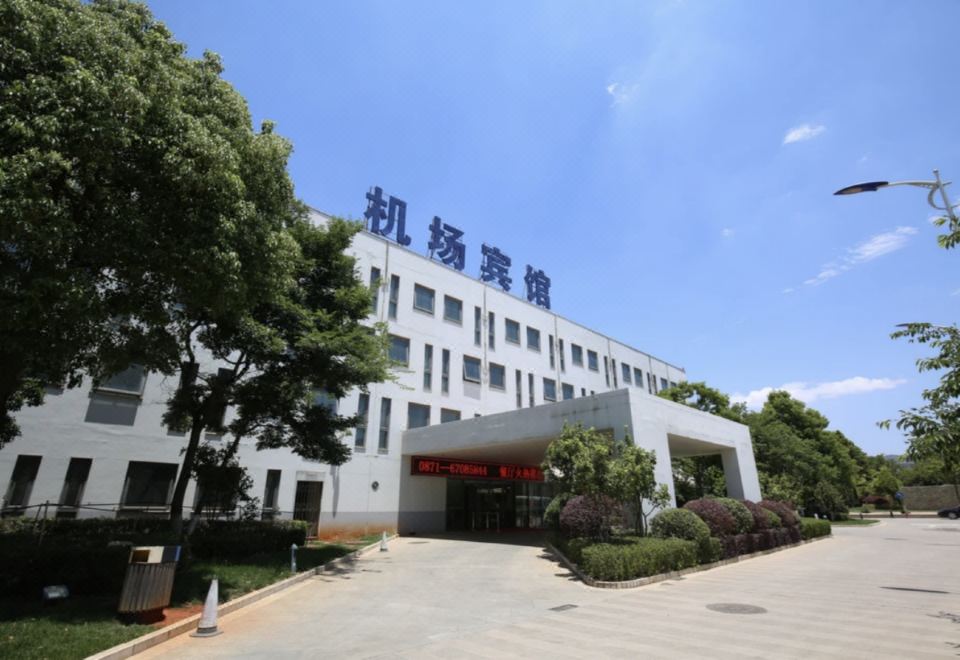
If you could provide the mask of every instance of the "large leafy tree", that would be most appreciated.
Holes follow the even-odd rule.
[[[584,428],[580,423],[573,425],[565,424],[559,436],[551,442],[547,449],[542,467],[547,481],[555,483],[557,492],[578,495],[597,495],[608,494],[608,481],[611,461],[614,455],[615,445],[612,436],[592,428]]]
[[[656,452],[635,445],[629,438],[617,447],[617,454],[610,467],[608,477],[611,495],[628,506],[633,515],[635,532],[642,536],[646,534],[648,518],[655,511],[665,507],[670,503],[671,497],[669,487],[665,484],[658,484],[655,477]]]

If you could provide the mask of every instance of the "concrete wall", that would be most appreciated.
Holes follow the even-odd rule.
[[[935,511],[945,508],[960,505],[953,485],[936,485],[934,486],[917,486],[900,488],[904,495],[904,505],[908,510],[919,511]]]

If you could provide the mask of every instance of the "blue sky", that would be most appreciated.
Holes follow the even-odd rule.
[[[900,453],[903,437],[874,424],[920,402],[919,392],[933,380],[916,373],[914,362],[924,349],[888,337],[897,322],[955,323],[960,294],[960,252],[940,250],[923,190],[902,187],[847,198],[830,195],[844,185],[869,180],[930,179],[933,167],[960,180],[955,43],[960,7],[957,2],[682,2],[342,2],[199,2],[182,0],[148,2],[194,57],[209,49],[223,56],[226,77],[248,99],[256,125],[270,118],[295,147],[290,169],[300,198],[323,211],[359,218],[371,184],[406,201],[412,246],[424,252],[433,215],[465,231],[468,272],[478,272],[481,242],[496,245],[513,258],[515,283],[528,262],[551,277],[554,310],[687,369],[688,376],[757,403],[766,388],[788,386],[869,453]]]

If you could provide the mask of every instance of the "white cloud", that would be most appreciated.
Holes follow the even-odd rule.
[[[784,288],[782,291],[783,294],[789,294],[794,292],[796,290],[795,289],[791,287],[786,287],[788,288]]]
[[[728,238],[733,236],[735,232],[732,228],[724,228],[721,230],[721,234],[724,238]]]
[[[809,140],[816,137],[825,131],[826,127],[822,125],[804,124],[790,129],[786,134],[783,140],[783,145]]]
[[[606,91],[613,99],[613,106],[624,104],[632,100],[640,88],[638,84],[626,85],[617,81],[606,86]]]
[[[846,250],[845,256],[838,260],[824,265],[816,276],[804,281],[804,285],[817,286],[861,264],[891,253],[904,247],[912,235],[916,234],[918,230],[914,227],[904,226],[891,231],[875,235],[855,246]]]
[[[907,382],[905,379],[880,378],[869,378],[857,376],[848,379],[814,384],[802,382],[795,382],[787,383],[778,387],[765,387],[752,391],[747,394],[735,394],[730,397],[733,402],[745,402],[749,408],[758,409],[762,407],[771,392],[778,390],[786,391],[795,398],[805,403],[809,404],[819,399],[831,399],[845,396],[892,389]]]

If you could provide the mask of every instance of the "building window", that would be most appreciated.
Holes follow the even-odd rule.
[[[366,433],[368,420],[369,406],[369,394],[365,393],[360,393],[359,397],[357,413],[358,421],[355,431],[355,450],[360,451],[365,451],[366,441]]]
[[[670,388],[674,388],[677,387],[677,383],[672,381],[669,384]]]
[[[565,400],[574,399],[574,387],[572,384],[562,383],[561,390],[562,388],[562,399]]]
[[[519,323],[510,319],[505,319],[505,338],[507,342],[519,345],[520,343],[520,327]]]
[[[583,366],[583,352],[582,347],[576,344],[571,343],[571,355],[572,363],[577,366]]]
[[[458,324],[462,324],[462,301],[448,296],[444,296],[444,319]]]
[[[450,351],[443,348],[442,353],[441,389],[442,394],[449,394],[450,361]]]
[[[637,368],[633,368],[634,383],[636,387],[643,388],[643,372]]]
[[[534,375],[534,373],[528,373],[528,402],[530,407],[535,407]]]
[[[587,352],[588,364],[588,368],[593,371],[599,371],[598,355],[595,351],[589,350]]]
[[[279,490],[282,471],[277,469],[267,471],[261,519],[266,520],[273,520],[275,516],[279,513]]]
[[[434,290],[419,284],[415,284],[414,295],[414,309],[426,313],[430,315],[434,315],[435,294]]]
[[[458,421],[461,419],[461,411],[443,408],[441,410],[441,424],[446,423]]]
[[[491,350],[495,349],[495,314],[492,312],[488,312],[488,348]]]
[[[558,349],[560,365],[560,369],[562,373],[565,372],[565,361],[564,342],[562,339],[558,339]]]
[[[516,370],[515,373],[516,397],[516,408],[522,408],[522,375],[520,370]]]
[[[476,358],[468,356],[463,356],[463,379],[466,381],[480,383],[481,381],[481,361]]]
[[[490,363],[489,367],[490,371],[490,387],[496,389],[505,390],[505,367],[501,365],[493,363]]]
[[[543,378],[543,395],[545,401],[556,401],[556,381],[548,378]]]
[[[123,506],[132,507],[164,507],[169,505],[173,490],[179,464],[129,461],[121,499]]]
[[[389,358],[394,361],[399,363],[404,366],[409,366],[409,357],[410,341],[409,339],[393,335],[390,335]]]
[[[631,367],[626,363],[621,363],[622,379],[625,385],[632,384],[631,377]]]
[[[475,307],[474,320],[474,342],[477,347],[482,346],[482,311],[480,307]]]
[[[608,357],[604,355],[603,359],[605,376],[605,382],[607,387],[611,386],[610,385],[610,377],[609,370]]]
[[[146,371],[142,365],[133,364],[124,370],[110,376],[97,386],[96,390],[108,392],[125,394],[137,396],[141,396],[145,387]]]
[[[548,335],[548,344],[549,360],[550,368],[553,369],[555,368],[555,354],[554,339],[553,335]]]
[[[370,278],[371,302],[371,313],[376,315],[378,310],[379,292],[381,273],[380,269],[376,267],[371,267]]]
[[[669,384],[666,378],[661,377],[660,380],[660,386],[661,390],[665,390],[669,388]]]
[[[527,344],[527,348],[531,350],[539,351],[541,350],[540,343],[540,330],[527,326],[526,330]]]
[[[65,478],[58,503],[57,518],[74,518],[82,501],[82,497],[92,464],[92,459],[86,458],[71,458]]]
[[[614,388],[616,389],[618,386],[617,365],[615,360],[611,358],[611,368],[613,379]]]
[[[396,275],[391,275],[389,293],[388,316],[390,320],[396,320],[398,307],[399,298],[400,278]]]
[[[585,397],[586,395],[586,390],[585,388],[581,388],[581,397]]]
[[[391,399],[385,397],[381,399],[381,406],[379,428],[379,432],[378,453],[384,454],[388,452],[389,442],[389,434],[391,410]]]
[[[11,509],[15,510],[29,505],[30,497],[38,472],[42,457],[31,455],[18,455],[10,481],[7,488],[4,500],[4,511],[8,516]]]
[[[424,353],[423,388],[425,392],[430,392],[432,388],[432,374],[433,352],[433,346],[425,343]]]
[[[426,405],[418,404],[412,402],[408,404],[408,413],[407,428],[410,429],[424,427],[430,425],[430,406]]]
[[[655,392],[654,378],[652,373],[648,372],[647,375],[647,381],[648,389],[649,393],[654,394]]]

